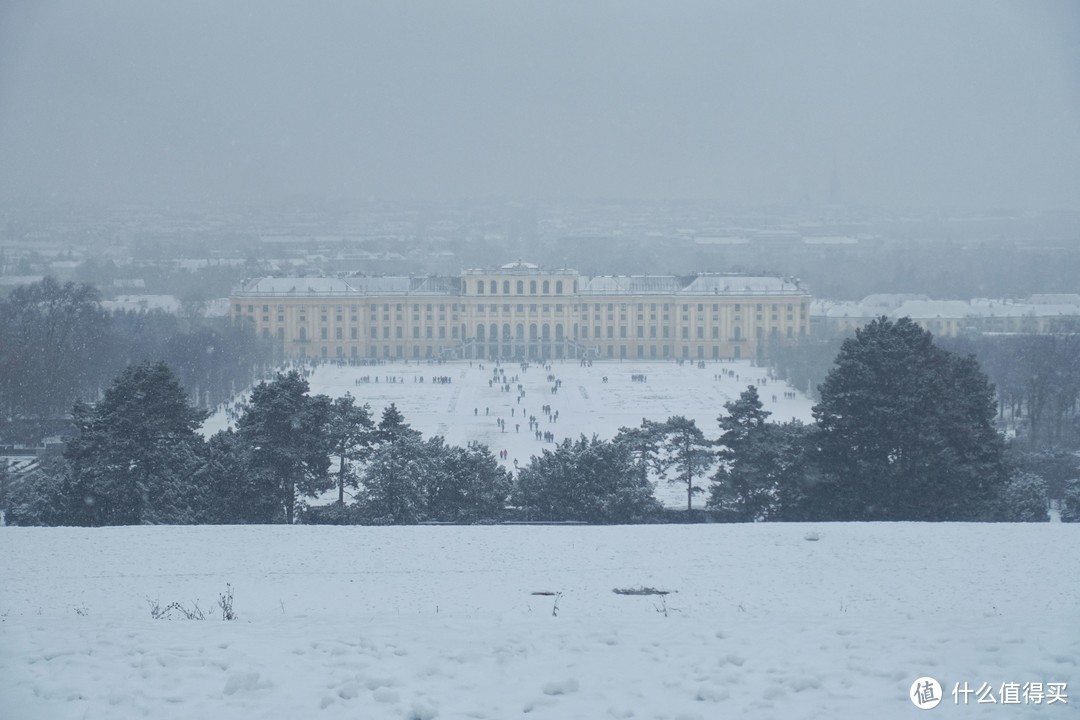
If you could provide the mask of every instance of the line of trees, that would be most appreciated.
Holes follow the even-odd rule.
[[[981,334],[963,335],[953,338],[937,338],[935,342],[944,349],[963,356],[973,355],[993,385],[998,406],[998,421],[1015,439],[1016,451],[1037,453],[1080,449],[1080,332],[1060,332],[1052,334]],[[809,337],[793,342],[780,339],[769,343],[764,356],[778,376],[815,397],[830,370],[844,339]]]
[[[211,320],[199,317],[197,313],[180,316],[162,312],[129,312],[107,313],[100,304],[97,290],[91,285],[60,282],[48,276],[40,282],[18,287],[0,301],[0,444],[39,442],[43,437],[70,429],[72,403],[96,401],[107,384],[128,364],[150,359],[164,359],[179,377],[188,395],[200,406],[213,406],[231,396],[237,389],[246,387],[276,361],[273,342],[256,336],[251,327],[225,319]]]
[[[513,477],[484,445],[448,446],[441,437],[423,438],[391,404],[377,420],[350,396],[336,399],[310,394],[307,381],[294,371],[258,385],[237,425],[204,441],[198,430],[207,413],[191,404],[179,381],[164,363],[141,363],[125,368],[96,405],[75,405],[77,431],[56,471],[10,488],[7,497],[8,520],[20,524],[249,523],[354,523],[479,522],[506,519],[622,523],[673,520],[655,499],[654,481],[667,481],[686,491],[688,511],[695,495],[707,493],[707,516],[719,521],[1047,521],[1048,475],[1059,479],[1063,520],[1080,520],[1080,466],[1059,456],[1043,457],[1041,464],[1017,464],[995,426],[997,410],[991,385],[974,358],[945,351],[912,321],[880,318],[845,341],[821,389],[812,424],[771,422],[753,385],[723,408],[715,440],[682,415],[621,429],[613,439],[571,438],[539,453]],[[680,519],[701,518],[687,511]]]

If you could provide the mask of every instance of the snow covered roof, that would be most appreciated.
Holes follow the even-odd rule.
[[[953,300],[911,300],[904,303],[890,313],[890,316],[897,318],[904,317],[909,317],[915,320],[922,319],[949,318],[961,318],[970,316],[973,312],[970,305],[967,301]]]
[[[765,276],[705,275],[701,275],[679,291],[685,294],[756,294],[797,294],[803,292],[796,283],[779,277]]]
[[[1048,293],[1044,294],[1033,294],[1027,299],[1027,303],[1036,304],[1061,305],[1071,305],[1080,308],[1080,294],[1070,293]]]
[[[343,279],[331,277],[267,277],[251,281],[244,286],[240,294],[261,295],[301,295],[305,294],[318,295],[349,293],[356,293],[356,289]]]
[[[173,295],[121,295],[112,300],[101,301],[101,307],[107,311],[139,311],[160,310],[171,313],[178,313],[181,307],[181,302]]]
[[[416,293],[421,294],[451,294],[459,292],[459,278],[439,276],[351,276],[347,278],[325,277],[269,277],[248,282],[237,295],[241,296],[286,295],[384,295]]]
[[[590,279],[583,290],[581,295],[600,294],[672,294],[678,292],[680,288],[677,280],[674,276],[662,275],[644,275],[640,276],[598,276]]]

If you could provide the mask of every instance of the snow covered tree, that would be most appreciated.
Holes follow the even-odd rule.
[[[425,487],[439,471],[438,460],[444,449],[441,437],[424,441],[418,432],[410,430],[399,434],[393,439],[382,443],[374,453],[363,472],[363,488],[358,498],[363,514],[371,520],[383,524],[411,524],[426,519],[426,506]]]
[[[375,427],[368,404],[357,406],[352,395],[347,393],[345,396],[334,399],[330,408],[330,416],[327,430],[329,434],[329,442],[338,461],[337,483],[338,489],[338,504],[344,505],[345,487],[357,488],[359,479],[352,465],[367,459],[370,455],[376,439]]]
[[[202,522],[228,524],[270,523],[279,521],[282,514],[280,500],[277,494],[267,491],[258,484],[259,476],[253,466],[245,444],[237,433],[229,429],[217,432],[208,440],[203,464],[199,471],[200,483],[206,499]]]
[[[17,287],[6,298],[0,299],[0,435],[22,435],[24,439],[36,442],[45,433],[46,421],[66,415],[75,399],[91,397],[116,371],[104,368],[103,359],[109,346],[108,317],[101,307],[97,290],[90,285],[60,282],[50,276],[39,282]],[[34,428],[22,433],[2,426],[13,420]]]
[[[66,493],[70,488],[69,465],[61,458],[45,458],[37,467],[25,473],[9,474],[8,492],[4,506],[6,524],[17,526],[53,526],[74,524],[71,509],[78,506]]]
[[[687,496],[687,511],[691,513],[693,496],[704,491],[702,487],[696,484],[696,480],[713,464],[716,455],[710,448],[711,444],[697,426],[694,420],[679,416],[674,416],[667,419],[660,428],[662,438],[660,447],[668,460],[669,466],[675,470],[676,475],[667,481],[673,484],[685,485]]]
[[[93,406],[77,403],[73,412],[79,434],[69,441],[64,454],[71,466],[69,487],[64,494],[75,504],[70,509],[73,523],[89,525],[122,525],[156,523],[184,523],[194,521],[201,500],[194,476],[199,466],[204,443],[197,431],[208,414],[192,406],[176,378],[164,363],[143,363],[130,366],[117,377],[100,402]]]
[[[1080,522],[1080,478],[1074,478],[1065,483],[1064,496],[1062,501],[1060,517],[1062,522]]]
[[[598,439],[595,435],[591,440],[581,436],[577,441],[567,439],[557,445],[554,450],[545,449],[520,471],[513,491],[513,503],[524,510],[528,519],[557,521],[574,520],[598,523],[625,523],[642,521],[658,510],[659,506],[653,494],[653,486],[643,468],[626,445]]]
[[[999,520],[1010,522],[1049,522],[1049,503],[1047,495],[1047,484],[1043,478],[1031,473],[1019,472],[1010,477],[1002,492]]]
[[[391,443],[404,436],[420,437],[421,433],[413,428],[406,422],[402,413],[397,409],[396,404],[392,403],[384,409],[375,433],[375,439],[378,444]]]
[[[737,521],[745,522],[765,519],[774,498],[777,466],[778,462],[773,427],[766,422],[770,412],[764,410],[756,388],[751,385],[736,400],[724,404],[727,414],[717,418],[722,432],[718,442],[721,447],[717,454],[720,464],[713,478],[708,506]]]
[[[262,520],[293,524],[298,500],[305,497],[313,497],[333,487],[333,480],[329,474],[331,448],[327,428],[330,416],[330,399],[323,395],[309,396],[309,383],[295,371],[279,375],[271,383],[261,382],[252,392],[248,409],[238,422],[238,434],[249,459],[253,488],[276,501],[275,515]]]
[[[424,489],[427,517],[432,520],[452,522],[466,522],[495,519],[503,515],[512,485],[512,477],[500,464],[486,445],[471,443],[465,447],[443,447],[436,459],[436,471],[424,484]]]
[[[659,480],[664,478],[668,465],[667,459],[663,455],[661,446],[664,434],[664,423],[642,418],[641,426],[636,428],[620,427],[613,441],[628,448],[632,453],[636,461],[644,468],[647,473]]]
[[[815,489],[817,503],[831,519],[862,520],[978,520],[991,518],[1006,477],[1003,441],[994,426],[996,407],[992,387],[974,359],[959,357],[934,346],[932,335],[906,317],[894,322],[882,316],[845,341],[833,367],[820,389],[821,402],[812,409],[818,425],[814,440],[822,481]]]

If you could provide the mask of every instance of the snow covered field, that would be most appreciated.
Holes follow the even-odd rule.
[[[1079,696],[1061,704],[953,705],[954,684],[991,685],[996,698],[1003,683],[1066,682],[1075,694],[1080,648],[1080,527],[1066,525],[860,524],[612,527],[246,527],[0,528],[0,717],[18,720],[44,718],[489,718],[907,718],[921,713],[907,698],[912,681],[929,674],[944,686],[945,699],[935,712],[944,717],[1075,717]],[[237,621],[152,620],[146,598],[199,604],[209,614],[228,583],[234,588]],[[667,590],[666,613],[659,597],[619,596],[612,589],[645,585]]]
[[[537,439],[529,429],[527,417],[537,416],[541,430],[554,432],[556,441],[595,433],[608,440],[623,426],[638,427],[643,418],[662,421],[675,414],[690,417],[711,439],[719,436],[717,417],[724,413],[723,404],[735,399],[750,384],[757,384],[765,409],[773,413],[771,420],[781,422],[795,418],[811,423],[811,400],[790,388],[785,382],[768,380],[766,368],[753,367],[749,362],[706,363],[703,369],[689,363],[679,365],[673,362],[596,362],[589,368],[570,360],[552,363],[549,370],[535,363],[523,372],[519,363],[500,364],[508,379],[517,376],[508,393],[501,390],[499,382],[490,384],[496,365],[490,362],[456,362],[437,365],[405,363],[366,367],[319,365],[309,380],[312,392],[337,397],[349,392],[362,403],[370,403],[376,418],[393,401],[409,423],[427,436],[438,434],[456,446],[473,440],[487,444],[494,453],[509,451],[504,465],[512,470],[514,459],[522,466],[549,444]],[[656,495],[667,504],[685,507],[685,487],[662,485]],[[209,418],[204,428],[208,435],[229,425],[224,412]],[[540,410],[546,404],[560,414],[554,423]],[[552,395],[549,374],[561,381],[561,387]],[[433,376],[449,376],[449,384],[431,383]],[[526,396],[518,403],[517,384],[522,384]],[[700,494],[694,501],[703,505],[706,496]],[[504,419],[506,431],[501,431],[497,419]],[[634,375],[644,375],[645,382],[633,381]],[[370,381],[356,384],[364,376]]]

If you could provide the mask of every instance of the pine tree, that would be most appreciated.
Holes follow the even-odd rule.
[[[824,481],[815,489],[816,501],[832,519],[867,520],[976,520],[992,518],[1006,475],[1003,440],[994,427],[996,407],[992,388],[973,357],[962,358],[935,347],[932,336],[906,317],[894,322],[884,317],[874,321],[844,342],[835,366],[820,389],[821,402],[812,409],[817,423],[814,445],[819,449],[816,459]]]
[[[650,420],[643,418],[640,426],[636,428],[620,427],[613,441],[624,446],[633,454],[635,461],[643,467],[646,473],[659,479],[663,479],[669,464],[663,454],[661,447],[664,435],[664,423]]]
[[[709,442],[693,420],[680,416],[673,416],[663,423],[661,448],[668,459],[669,466],[675,469],[676,475],[668,481],[674,484],[685,485],[687,494],[687,510],[689,514],[692,510],[693,495],[704,492],[704,488],[696,484],[697,478],[712,465],[715,457]]]
[[[1013,475],[1005,486],[1002,495],[999,519],[1009,522],[1049,522],[1049,501],[1047,495],[1047,484],[1043,478],[1032,473],[1020,472]]]
[[[572,520],[599,523],[622,523],[643,521],[660,508],[653,494],[653,486],[643,468],[627,445],[582,436],[577,440],[566,439],[552,449],[546,449],[519,472],[513,495],[513,503],[522,508],[529,519],[559,521]]]
[[[444,449],[441,437],[425,442],[417,431],[410,431],[380,445],[365,468],[363,475],[363,490],[358,501],[367,517],[371,520],[381,524],[412,524],[427,518],[425,498],[425,488],[430,483],[439,481],[438,475],[440,470],[436,462]]]
[[[275,516],[262,520],[294,523],[297,502],[302,498],[314,497],[334,486],[329,474],[331,448],[327,428],[330,416],[330,399],[323,395],[308,396],[309,384],[295,370],[285,374],[279,374],[272,383],[261,382],[252,392],[248,409],[238,422],[238,434],[249,459],[252,484],[260,492],[273,499],[276,506]]]
[[[68,443],[64,457],[72,464],[69,485],[64,494],[75,504],[70,509],[72,523],[88,525],[123,525],[153,523],[186,523],[196,520],[202,500],[195,475],[200,464],[203,442],[197,431],[208,414],[191,405],[176,378],[164,363],[143,363],[130,366],[117,377],[100,402],[93,406],[77,403],[73,412],[79,434]]]
[[[469,522],[495,519],[501,516],[505,509],[512,485],[512,476],[501,466],[486,444],[470,443],[465,447],[442,447],[436,459],[437,471],[425,482],[426,514],[429,519],[450,522]]]
[[[391,443],[403,436],[419,437],[420,433],[412,428],[405,420],[403,414],[397,409],[396,404],[392,403],[383,410],[375,435],[376,442],[380,444]]]
[[[1074,478],[1065,483],[1063,501],[1062,499],[1060,518],[1062,522],[1080,522],[1080,478]]]
[[[337,483],[338,487],[338,504],[344,505],[345,487],[358,488],[359,478],[353,467],[354,463],[362,462],[370,456],[376,440],[375,428],[369,405],[356,406],[354,397],[348,393],[344,396],[334,399],[331,405],[330,419],[328,424],[329,442],[338,461]]]
[[[779,463],[774,427],[766,423],[770,412],[764,410],[756,388],[751,385],[736,400],[723,405],[728,414],[719,417],[718,422],[722,431],[718,443],[721,447],[717,454],[720,464],[713,478],[708,506],[723,513],[732,519],[744,522],[765,519],[774,500]]]

